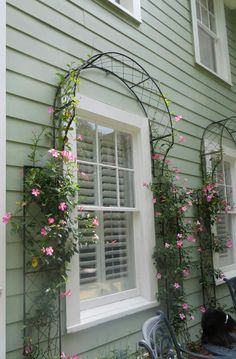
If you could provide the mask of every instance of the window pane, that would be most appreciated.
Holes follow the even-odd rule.
[[[230,162],[224,161],[224,165],[225,181],[225,185],[231,186],[232,185],[231,174],[231,167]]]
[[[81,213],[80,216],[81,217],[79,230],[82,234],[80,241],[79,251],[80,267],[80,283],[82,288],[81,295],[81,299],[86,299],[90,297],[97,296],[97,290],[95,285],[93,284],[97,282],[97,268],[98,248],[97,243],[98,241],[95,236],[95,232],[91,229],[88,228],[87,223],[87,213]],[[95,214],[90,213],[91,216]]]
[[[116,169],[114,169],[107,167],[103,167],[102,165],[101,170],[101,178],[102,198],[102,206],[116,206],[118,205],[117,200],[117,195],[118,197],[117,190],[117,182]]]
[[[196,3],[197,17],[198,20],[201,20],[200,7],[199,0],[197,0]]]
[[[117,136],[118,159],[118,164],[120,167],[131,168],[133,167],[132,158],[132,136],[129,134],[119,132]]]
[[[211,13],[214,14],[214,1],[212,0],[208,0],[208,8]]]
[[[119,171],[119,184],[120,202],[120,206],[127,207],[134,207],[134,190],[133,192],[134,184],[134,173],[130,171],[120,170]]]
[[[201,10],[202,18],[201,22],[207,27],[209,27],[208,11],[207,10],[205,7],[201,6]]]
[[[109,280],[109,291],[114,293],[134,287],[134,278],[132,273],[134,273],[133,262],[133,254],[134,250],[133,245],[132,222],[133,213],[115,212],[111,213],[106,211],[104,214],[104,230],[105,252],[105,263],[106,279]]]
[[[224,215],[224,214],[218,216],[217,221],[217,239],[223,243],[225,245],[227,241],[232,240],[233,240],[232,225],[232,215],[228,214]],[[219,266],[222,267],[229,265],[234,263],[234,251],[232,251],[232,248],[225,248],[224,250],[219,253]]]
[[[78,141],[77,150],[77,155],[80,160],[83,160],[91,162],[95,162],[96,160],[96,137],[95,124],[87,121],[79,120],[79,125],[77,131],[77,137],[80,136],[82,137],[82,141]]]
[[[79,162],[78,171],[78,181],[80,186],[79,197],[80,203],[90,205],[98,205],[98,193],[97,182],[98,184],[97,177],[97,166],[95,165],[91,165],[80,163]]]
[[[215,16],[211,14],[210,15],[210,28],[215,34],[216,32],[216,25]]]
[[[115,147],[115,133],[113,129],[108,128],[100,126],[98,126],[99,149],[99,162],[107,164],[114,165],[116,164]]]
[[[101,239],[94,239],[94,232],[87,233],[85,238],[80,241],[80,269],[81,299],[87,299],[120,292],[126,290],[131,289],[135,287],[134,252],[133,231],[132,233],[133,223],[133,214],[122,212],[97,212],[96,214],[99,220],[100,224],[96,231]]]
[[[216,71],[215,54],[215,43],[214,39],[199,26],[198,29],[199,37],[200,53],[200,57],[201,63],[210,69],[214,71]]]

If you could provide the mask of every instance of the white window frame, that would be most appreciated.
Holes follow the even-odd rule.
[[[136,283],[137,289],[133,292],[131,297],[124,296],[124,292],[118,293],[117,300],[113,303],[109,303],[110,296],[104,297],[100,306],[94,307],[94,299],[93,306],[87,306],[88,309],[82,309],[79,297],[79,256],[77,253],[73,258],[71,264],[71,269],[67,284],[67,290],[71,290],[72,295],[66,298],[66,324],[68,333],[72,333],[84,329],[115,319],[153,307],[157,305],[156,295],[157,287],[156,283],[155,270],[152,259],[153,250],[155,243],[154,218],[154,211],[152,201],[152,193],[143,186],[144,182],[149,183],[152,181],[149,136],[149,124],[147,118],[124,111],[90,98],[78,94],[79,103],[79,115],[83,118],[88,118],[92,121],[98,122],[108,127],[114,125],[117,130],[126,131],[132,133],[133,137],[135,180],[135,198],[136,210],[134,213],[134,232],[135,245],[134,252],[136,268]]]
[[[216,21],[216,44],[215,48],[216,52],[215,58],[216,62],[216,71],[209,68],[202,63],[200,57],[200,49],[198,31],[198,25],[196,5],[196,0],[191,0],[192,23],[193,33],[194,46],[195,56],[195,62],[202,67],[220,78],[231,85],[232,85],[231,77],[231,73],[228,48],[226,27],[224,5],[224,0],[214,0],[215,15]],[[207,27],[203,29],[207,32]]]
[[[220,254],[218,253],[214,253],[213,259],[214,265],[215,268],[219,268],[224,274],[227,278],[230,278],[236,276],[236,223],[236,219],[235,217],[235,221],[233,221],[232,226],[232,233],[235,233],[233,239],[232,237],[233,243],[233,244],[234,263],[226,266],[220,267],[219,262]],[[232,178],[236,178],[236,150],[230,148],[225,146],[223,146],[223,161],[225,157],[225,159],[231,161],[229,162],[233,162],[233,166],[230,166]],[[236,199],[236,187],[233,181],[232,180],[233,194],[233,198]],[[223,279],[218,279],[217,281],[216,279],[216,284],[220,284],[224,283]],[[236,212],[235,208],[233,211],[229,211],[229,213],[235,214],[236,217]]]
[[[0,124],[1,122],[0,131],[0,165],[1,169],[0,190],[1,203],[0,204],[0,213],[4,214],[6,210],[6,1],[0,1],[0,72],[0,77],[1,81],[0,86]],[[5,358],[6,354],[6,239],[6,225],[2,223],[0,225],[0,239],[1,237],[0,246],[0,315],[1,319],[0,324],[0,358]]]
[[[140,0],[120,0],[119,3],[115,0],[106,0],[110,3],[122,11],[136,20],[140,23],[142,22],[141,17],[141,7]]]

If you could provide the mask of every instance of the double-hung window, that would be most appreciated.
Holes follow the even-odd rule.
[[[216,266],[222,270],[226,275],[228,277],[236,274],[236,189],[235,185],[236,167],[236,151],[229,150],[225,149],[223,159],[221,163],[217,169],[217,180],[222,197],[224,198],[228,205],[226,213],[219,213],[216,223],[216,232],[218,243],[222,242],[223,246],[226,245],[226,247],[218,253],[215,257],[215,262]]]
[[[87,98],[82,96],[80,100],[79,113],[80,117],[76,131],[76,137],[80,138],[76,149],[78,169],[77,174],[80,187],[78,213],[81,218],[94,218],[94,225],[90,227],[83,226],[83,221],[79,221],[79,231],[83,233],[80,243],[78,256],[74,257],[67,287],[71,290],[72,296],[67,298],[67,331],[75,331],[156,305],[155,296],[155,276],[152,261],[152,253],[154,245],[154,221],[152,195],[142,183],[151,181],[151,170],[148,120],[144,117],[135,115]]]
[[[140,0],[106,0],[109,2],[112,4],[113,4],[122,11],[126,13],[134,18],[140,22],[141,22],[141,9]]]
[[[195,54],[195,59],[197,63],[226,81],[230,83],[231,79],[228,48],[227,43],[227,38],[224,8],[224,0],[191,0],[192,10],[192,19]]]

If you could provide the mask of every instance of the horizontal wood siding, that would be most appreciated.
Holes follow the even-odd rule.
[[[28,164],[28,156],[33,132],[40,132],[44,126],[49,128],[50,122],[46,107],[53,103],[57,79],[56,72],[66,70],[66,64],[74,62],[79,64],[81,58],[85,59],[99,52],[114,51],[122,52],[136,60],[160,83],[165,96],[172,101],[170,105],[172,113],[183,115],[184,120],[175,125],[180,135],[186,136],[187,140],[184,144],[180,144],[176,135],[176,145],[170,155],[173,165],[181,168],[181,183],[185,183],[185,178],[190,186],[197,187],[201,182],[199,153],[200,143],[204,128],[211,122],[236,114],[236,12],[227,10],[226,15],[230,58],[233,86],[227,84],[194,63],[191,17],[189,0],[141,0],[142,10],[142,23],[139,24],[102,0],[7,0],[7,7],[7,192],[7,210],[13,210],[16,201],[21,198],[23,173],[22,166]],[[129,346],[133,349],[140,335],[140,328],[143,321],[155,311],[147,311],[63,337],[63,349],[69,353],[79,352],[86,358],[104,355],[114,349]],[[22,304],[23,300],[22,275],[22,247],[21,238],[8,229],[7,249],[7,359],[17,359],[22,357]],[[141,112],[132,96],[120,85],[116,85],[102,74],[89,71],[82,73],[81,93],[123,109],[137,113]],[[185,284],[191,304],[202,305],[197,271]],[[217,292],[222,301],[226,300],[228,294],[224,286],[218,286]],[[197,332],[200,316],[198,312],[192,331]],[[49,145],[48,140],[42,137],[41,146],[44,151]]]

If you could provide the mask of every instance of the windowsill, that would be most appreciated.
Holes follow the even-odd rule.
[[[222,81],[226,84],[230,86],[232,86],[232,83],[231,79],[227,79],[216,72],[212,70],[203,64],[201,62],[196,60],[196,65],[200,67],[201,68],[202,68],[211,74],[218,79],[220,79]]]
[[[82,330],[113,320],[117,319],[142,311],[152,308],[158,305],[157,301],[149,301],[142,297],[135,297],[133,298],[124,300],[114,303],[82,311],[81,314],[80,323],[69,327],[67,327],[67,333],[73,333]]]
[[[141,16],[142,15],[135,15],[131,12],[128,10],[123,6],[117,3],[112,0],[108,0],[109,3],[120,11],[126,14],[126,15],[140,24],[142,23]]]
[[[224,270],[224,274],[227,279],[229,279],[236,276],[236,269],[233,270],[225,271]],[[216,279],[215,282],[216,286],[223,284],[225,284],[225,281],[222,279]]]

